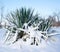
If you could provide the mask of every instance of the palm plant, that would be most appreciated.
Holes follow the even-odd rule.
[[[54,18],[51,18],[51,16],[50,15],[48,19],[45,19],[38,16],[38,14],[36,14],[34,15],[34,10],[31,10],[31,9],[26,9],[26,8],[16,9],[16,11],[11,12],[10,14],[7,15],[7,18],[6,18],[10,25],[6,25],[6,24],[3,25],[0,23],[0,28],[2,28],[2,26],[5,27],[8,30],[8,33],[7,33],[8,36],[7,37],[5,41],[8,41],[11,40],[14,43],[19,40],[18,39],[20,39],[23,38],[24,36],[27,35],[28,33],[25,32],[24,30],[26,29],[24,28],[24,24],[27,23],[28,26],[30,26],[30,29],[31,29],[31,26],[33,30],[32,30],[32,32],[29,31],[29,33],[32,33],[32,35],[35,35],[35,34],[33,34],[33,33],[37,32],[37,37],[38,35],[43,34],[40,36],[39,41],[41,37],[43,39],[45,40],[46,39],[47,40],[48,38],[50,38],[55,35],[50,35],[48,33],[45,33],[43,31],[48,31],[50,27],[52,26],[53,23],[52,22],[55,22]],[[16,35],[16,37],[15,37],[16,39],[13,41],[10,39],[13,38]],[[21,28],[21,29],[24,29],[22,31],[20,30],[19,31],[17,29]],[[55,14],[55,15],[52,17],[57,16],[57,17],[60,17],[58,15]],[[35,44],[35,38],[37,38],[34,36],[33,38],[34,38],[34,44]],[[41,32],[38,34],[38,32]],[[26,41],[26,39],[23,40]],[[58,18],[58,19],[60,19]],[[6,26],[8,26],[6,27]],[[39,31],[37,32],[37,31]],[[29,36],[29,37],[31,37]],[[42,21],[42,22],[41,21]],[[41,23],[40,22],[41,22]],[[37,28],[36,27],[37,27]],[[33,33],[32,33],[33,32]],[[30,35],[30,34],[29,34]],[[48,36],[47,35],[48,35]]]
[[[11,26],[12,25],[13,25],[18,28],[23,28],[24,23],[29,23],[27,22],[32,21],[28,24],[29,26],[33,24],[34,21],[38,18],[38,14],[33,15],[35,14],[33,14],[34,10],[23,8],[19,9],[18,9],[14,12],[12,12],[6,16],[9,17],[7,19]],[[25,35],[23,31],[19,32],[17,36],[16,41],[20,38],[21,38]],[[13,28],[13,31],[17,29]],[[9,29],[9,28],[8,27],[8,29]]]
[[[39,26],[39,30],[44,31],[48,31],[49,29],[52,25],[52,20],[49,16],[47,19],[42,18],[44,19],[41,18],[40,20],[42,20],[42,22]]]
[[[18,8],[15,12],[11,12],[11,13],[7,15],[7,19],[10,25],[15,27],[12,28],[11,30],[9,26],[9,28],[7,28],[10,32],[11,33],[16,33],[16,28],[23,28],[24,30],[24,24],[27,23],[28,23],[28,26],[33,26],[34,27],[38,26],[38,29],[40,31],[45,31],[51,27],[51,20],[49,19],[44,19],[40,17],[40,20],[38,14],[35,14],[34,16],[34,10],[23,8],[19,9]],[[21,32],[18,32],[16,39],[13,43],[15,43],[15,42],[19,40],[17,39],[20,39],[27,34],[23,31],[19,31]],[[42,23],[40,24],[38,23],[40,22],[42,21]],[[9,37],[8,39],[10,39]],[[25,40],[26,42],[26,39]],[[38,24],[39,24],[39,25],[38,25]]]

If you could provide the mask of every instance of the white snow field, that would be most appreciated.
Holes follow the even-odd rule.
[[[29,40],[27,43],[22,41],[21,39],[15,43],[10,45],[8,45],[4,43],[4,39],[5,35],[4,36],[5,30],[4,29],[0,29],[0,52],[60,52],[60,35],[54,37],[55,39],[55,41],[54,42],[50,41],[46,42],[43,40],[42,39],[42,44],[41,42],[38,46],[34,45],[30,45],[29,42]],[[51,29],[58,31],[56,32],[60,32],[60,27],[57,28],[55,27]]]

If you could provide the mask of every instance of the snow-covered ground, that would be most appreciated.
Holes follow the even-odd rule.
[[[29,45],[29,44],[25,42],[25,43],[21,40],[20,40],[14,44],[8,45],[7,45],[3,43],[4,41],[5,34],[4,36],[5,30],[3,29],[4,30],[0,29],[0,52],[60,52],[60,35],[59,35],[55,37],[53,37],[57,40],[53,42],[50,42],[52,41],[46,42],[43,40],[41,44],[38,45],[40,46],[33,45]],[[57,28],[55,27],[54,26],[53,31],[54,29],[58,32],[60,32],[60,27]]]

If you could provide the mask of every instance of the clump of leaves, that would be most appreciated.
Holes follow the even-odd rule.
[[[14,11],[7,15],[7,19],[10,24],[18,28],[23,28],[24,23],[30,23],[28,25],[31,26],[35,20],[36,21],[37,21],[38,15],[39,14],[35,14],[34,16],[34,10],[32,10],[29,8],[30,9],[22,8],[20,9],[16,9],[18,10]],[[25,35],[23,31],[20,31],[17,36],[16,40],[23,37]],[[31,21],[32,22],[30,22],[30,21]],[[8,29],[9,29],[9,28],[8,27]],[[13,31],[14,31],[14,30],[13,29]]]
[[[39,25],[38,28],[39,26],[38,30],[43,31],[44,31],[48,30],[51,26],[51,20],[49,19],[44,19],[39,17],[38,14],[35,14],[34,16],[34,10],[32,10],[29,8],[30,9],[22,8],[20,9],[16,9],[18,10],[14,11],[7,15],[7,19],[10,24],[18,28],[23,28],[24,23],[27,23],[29,27],[30,26],[31,26],[35,27],[39,24]],[[19,41],[17,40],[21,38],[25,35],[27,34],[23,32],[25,31],[20,31],[17,35],[17,37],[15,41],[13,42]],[[14,28],[12,31],[15,33],[16,29]],[[41,22],[42,20],[42,23],[38,24],[40,23],[38,22]],[[39,20],[39,18],[40,18],[40,19]],[[9,31],[9,28],[8,29]]]

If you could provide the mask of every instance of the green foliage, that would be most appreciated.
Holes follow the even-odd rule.
[[[19,27],[22,28],[23,24],[26,23],[27,23],[35,17],[35,15],[33,15],[34,10],[23,8],[19,9],[18,8],[15,12],[11,12],[10,14],[8,14],[7,18],[8,16],[7,20],[11,23],[18,27],[19,29]]]
[[[29,26],[32,25],[34,27],[38,26],[39,28],[37,29],[40,31],[44,31],[48,30],[51,26],[51,22],[52,23],[50,19],[48,18],[49,19],[44,19],[38,16],[38,14],[35,14],[34,16],[34,10],[23,8],[19,9],[15,10],[17,11],[11,12],[11,13],[7,15],[7,19],[10,24],[16,26],[18,28],[23,28],[24,23],[30,23],[28,24]],[[16,41],[13,42],[19,41],[17,40],[19,39],[26,35],[27,34],[22,31],[20,31],[17,36]],[[11,31],[14,33],[15,33],[15,29],[16,31],[15,27],[14,30]],[[42,21],[42,23],[40,25],[39,22],[40,22]],[[39,23],[39,26],[38,25]],[[9,29],[8,28],[8,30],[9,30]]]
[[[52,23],[50,19],[48,18],[49,19],[44,19],[38,16],[38,14],[34,14],[36,15],[32,14],[34,13],[34,10],[32,10],[29,8],[30,9],[22,8],[20,9],[16,9],[16,11],[14,12],[10,12],[12,13],[8,14],[7,18],[8,16],[7,20],[10,21],[8,22],[15,25],[16,27],[21,28],[22,28],[24,23],[29,23],[27,22],[32,21],[27,25],[33,25],[34,27],[38,25],[37,24],[41,21],[43,21],[39,26],[39,30],[45,31],[46,30],[51,27],[51,23]],[[40,18],[40,19],[39,20],[39,18]],[[35,26],[35,24],[36,24],[36,25]]]
[[[49,29],[52,25],[52,21],[48,18],[49,19],[40,19],[43,21],[39,26],[39,30],[44,31],[48,31]]]

